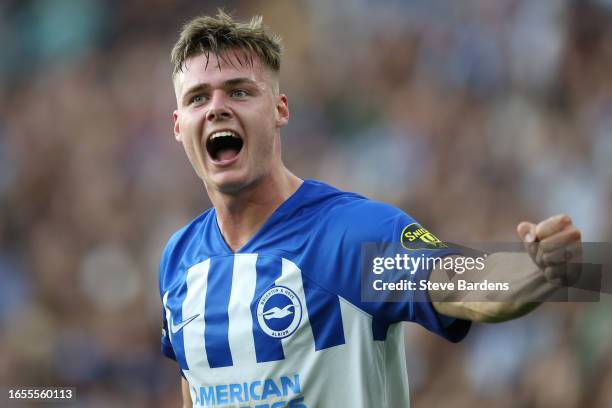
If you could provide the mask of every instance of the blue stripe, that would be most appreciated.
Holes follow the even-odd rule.
[[[162,320],[163,334],[161,337],[161,348],[162,354],[174,360],[177,360],[175,353],[170,340],[170,332],[167,321],[166,314],[166,310],[165,307],[162,311]]]
[[[182,268],[180,272],[183,276],[180,280],[181,285],[176,292],[168,292],[167,307],[171,312],[171,316],[172,322],[180,322],[183,320],[182,311],[182,306],[187,294],[186,273],[188,272]],[[183,330],[179,330],[176,334],[171,334],[171,340],[177,362],[180,368],[184,370],[189,369],[185,356]],[[169,334],[171,329],[169,326],[168,331]]]
[[[256,264],[256,285],[255,296],[251,305],[251,309],[253,324],[253,334],[257,363],[282,360],[285,358],[281,340],[272,337],[263,332],[259,324],[257,316],[257,308],[259,299],[267,290],[275,285],[275,281],[281,276],[282,270],[282,259],[279,257],[274,257],[258,256]]]
[[[233,364],[229,342],[229,321],[228,308],[230,297],[234,256],[226,256],[218,258],[211,258],[210,268],[208,274],[208,278],[204,316],[205,322],[204,337],[209,366],[213,368],[232,366]]]
[[[340,303],[338,296],[323,290],[313,283],[306,276],[302,275],[305,298],[309,317],[309,322],[313,333],[316,351],[340,345],[345,343],[345,341]]]
[[[388,329],[391,324],[387,321],[378,319],[373,317],[372,322],[372,330],[373,340],[378,341],[385,341],[387,336]]]

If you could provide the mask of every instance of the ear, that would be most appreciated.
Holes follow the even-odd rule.
[[[180,143],[182,140],[180,132],[179,119],[179,112],[178,110],[174,110],[173,115],[172,114],[173,118],[174,127],[173,125],[175,138]]]
[[[277,116],[276,121],[277,127],[283,127],[288,123],[290,114],[289,111],[287,95],[283,94],[279,94],[277,98],[276,108]]]

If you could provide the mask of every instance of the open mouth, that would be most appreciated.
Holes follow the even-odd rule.
[[[219,162],[223,162],[231,160],[238,156],[243,146],[243,141],[240,135],[232,131],[225,130],[212,133],[207,141],[206,146],[208,153],[213,160]]]

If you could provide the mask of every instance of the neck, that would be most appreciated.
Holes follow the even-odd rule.
[[[217,221],[224,239],[230,248],[235,252],[245,245],[249,240],[263,225],[276,209],[296,191],[303,181],[283,167],[282,171],[265,177],[236,194],[226,194],[212,189],[208,189],[209,196],[216,211]]]

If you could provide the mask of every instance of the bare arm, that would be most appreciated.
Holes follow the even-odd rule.
[[[469,291],[449,290],[429,292],[433,305],[437,312],[449,316],[479,322],[495,323],[517,318],[529,312],[537,307],[540,303],[529,300],[545,298],[547,293],[551,293],[557,288],[546,281],[543,274],[532,261],[527,253],[495,253],[486,258],[484,270],[477,270],[467,271],[460,275],[455,273],[450,279],[445,270],[437,268],[431,272],[430,281],[440,283],[454,282],[456,286],[458,280],[462,279],[468,282],[481,282],[486,280],[493,282],[506,282],[508,286],[508,291]]]
[[[183,402],[182,408],[192,408],[192,402],[189,389],[189,385],[185,378],[181,378],[181,386]]]
[[[580,270],[581,246],[581,235],[568,216],[562,214],[550,218],[538,224],[524,222],[518,225],[517,232],[522,241],[527,244],[529,253],[494,253],[485,260],[485,269],[467,271],[463,274],[453,274],[449,277],[445,270],[437,268],[432,271],[430,281],[442,283],[464,279],[469,282],[481,282],[485,279],[495,282],[508,282],[508,291],[469,291],[445,290],[430,294],[434,308],[440,313],[448,316],[480,322],[501,322],[519,317],[534,309],[553,292],[560,288],[559,284],[570,275],[577,276]]]

